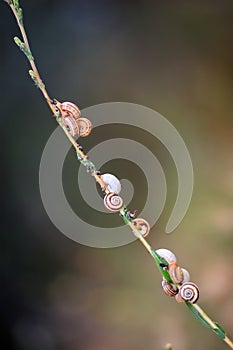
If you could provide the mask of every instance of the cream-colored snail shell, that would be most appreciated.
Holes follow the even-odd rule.
[[[197,285],[191,282],[185,282],[180,286],[178,294],[176,295],[176,299],[178,302],[187,301],[188,301],[193,304],[196,303],[199,297],[199,290]]]
[[[63,112],[65,112],[70,116],[71,116],[76,119],[78,119],[80,117],[81,113],[79,109],[74,103],[70,102],[62,102],[61,104],[61,108]]]
[[[92,124],[90,120],[86,118],[80,118],[77,120],[79,127],[79,132],[81,137],[85,137],[89,136],[92,130]]]
[[[176,261],[176,257],[174,253],[167,249],[166,249],[160,248],[162,249],[158,249],[157,248],[156,253],[166,260],[169,264],[177,262]]]
[[[188,271],[184,268],[181,268],[181,269],[183,273],[183,279],[182,283],[187,282],[191,281],[190,280],[190,275]]]
[[[108,173],[101,175],[101,179],[104,183],[106,185],[106,189],[111,192],[117,194],[119,194],[121,191],[121,184],[118,178],[115,176],[109,173]]]
[[[69,116],[65,117],[63,119],[64,124],[68,127],[68,129],[69,133],[74,137],[79,135],[79,128],[77,122],[73,117]]]
[[[150,226],[148,222],[144,219],[140,218],[137,218],[132,221],[136,224],[136,227],[143,237],[146,237],[150,232]]]
[[[112,212],[119,212],[123,205],[123,201],[121,197],[114,193],[109,193],[105,195],[104,200],[104,204],[107,209]]]
[[[184,279],[183,272],[180,266],[176,265],[178,264],[176,263],[172,262],[174,263],[169,264],[168,269],[170,276],[172,280],[175,284],[180,284],[183,280]]]
[[[176,296],[178,292],[178,288],[172,284],[168,282],[165,280],[163,280],[162,283],[162,287],[165,294],[171,297]]]

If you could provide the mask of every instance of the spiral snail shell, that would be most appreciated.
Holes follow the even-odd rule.
[[[66,112],[66,114],[76,119],[78,119],[80,117],[81,113],[79,109],[74,103],[70,102],[62,102],[60,106],[62,111],[65,112]]]
[[[176,295],[176,299],[178,302],[187,301],[188,301],[193,304],[196,303],[199,297],[199,290],[197,285],[191,282],[185,282],[180,286],[178,294]]]
[[[163,258],[170,264],[175,263],[176,261],[176,257],[174,253],[167,249],[161,248],[162,249],[158,249],[157,248],[156,253],[159,255]]]
[[[166,281],[167,280],[162,280],[162,287],[165,294],[171,297],[176,296],[178,292],[178,288],[172,284]]]
[[[114,193],[109,193],[105,195],[104,200],[104,204],[107,209],[112,212],[116,212],[120,210],[121,209],[123,205],[123,201],[121,197]]]
[[[85,137],[89,136],[92,130],[92,124],[90,120],[86,118],[80,118],[77,120],[79,127],[79,132],[81,137]]]
[[[68,129],[69,133],[74,137],[79,135],[79,128],[77,122],[73,117],[69,116],[65,117],[64,116],[63,121],[64,123]]]
[[[106,189],[113,193],[118,194],[121,192],[121,184],[119,180],[116,176],[115,176],[111,174],[108,173],[101,175],[101,179],[104,183],[106,185]]]
[[[137,218],[132,221],[136,224],[136,227],[143,237],[146,237],[150,232],[150,226],[148,222],[144,219],[140,218]]]
[[[168,269],[170,276],[172,280],[175,284],[179,284],[183,281],[184,277],[183,272],[181,267],[177,265],[178,264],[174,262],[170,264],[169,263]]]

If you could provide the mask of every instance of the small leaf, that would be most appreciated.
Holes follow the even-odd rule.
[[[170,283],[174,283],[173,282],[168,271],[168,262],[163,258],[159,255],[157,254],[156,250],[151,249],[153,250],[151,251],[157,266],[165,280]]]
[[[195,308],[192,303],[191,303],[187,301],[188,302],[185,302],[188,307],[193,313],[200,321],[206,328],[212,329],[212,328],[209,324],[203,317]]]
[[[33,57],[31,52],[27,45],[23,42],[17,37],[14,37],[14,40],[16,44],[24,54],[25,54],[29,61],[33,61],[34,59],[34,57]]]
[[[218,328],[213,329],[214,332],[222,339],[224,339],[226,336],[226,332],[222,326],[217,322],[214,322],[217,327]]]
[[[19,1],[17,0],[12,0],[13,5],[17,11],[19,8]]]

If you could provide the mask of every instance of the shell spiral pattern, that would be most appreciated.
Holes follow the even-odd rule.
[[[107,209],[112,212],[117,212],[121,209],[123,205],[123,201],[121,197],[120,196],[115,194],[116,193],[109,193],[105,195],[104,200],[104,204]]]
[[[178,292],[178,288],[172,284],[168,282],[165,280],[163,280],[162,283],[162,287],[165,294],[171,297],[175,296]]]
[[[61,108],[63,112],[66,112],[66,114],[76,119],[78,119],[80,117],[81,113],[79,109],[74,103],[70,102],[62,102],[61,104]]]
[[[92,130],[92,124],[90,120],[86,118],[80,118],[77,120],[79,127],[79,132],[81,137],[85,137],[89,136]]]
[[[179,290],[179,295],[183,301],[188,301],[193,304],[196,303],[199,297],[199,289],[197,285],[191,282],[186,282],[182,284]]]

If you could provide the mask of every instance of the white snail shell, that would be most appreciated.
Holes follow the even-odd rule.
[[[65,117],[63,119],[64,124],[67,126],[70,133],[70,134],[74,137],[79,135],[79,128],[77,122],[73,117],[69,116]]]
[[[109,193],[105,195],[104,200],[104,204],[107,209],[112,212],[116,212],[120,210],[121,209],[123,205],[123,201],[121,197],[114,193]]]
[[[162,287],[165,294],[171,297],[175,296],[178,292],[178,288],[172,284],[168,282],[165,280],[163,280],[162,283]]]
[[[196,303],[199,297],[199,290],[197,285],[191,282],[185,282],[180,286],[179,291],[176,297],[176,300],[179,302],[184,301],[188,301],[193,304]]]
[[[168,269],[170,276],[172,280],[175,284],[180,284],[183,280],[184,278],[182,268],[175,263],[174,262],[170,264],[169,263]]]
[[[90,120],[86,118],[80,118],[76,121],[78,122],[80,135],[81,137],[85,137],[89,136],[92,130],[92,124]]]
[[[113,193],[118,194],[121,192],[121,184],[119,180],[116,176],[115,176],[111,174],[108,173],[101,175],[101,179],[106,185],[107,190],[108,190]]]
[[[190,275],[188,271],[186,269],[182,268],[181,269],[183,273],[183,279],[182,283],[190,281]]]
[[[166,260],[169,264],[177,262],[176,261],[176,257],[173,252],[169,251],[171,250],[160,248],[162,249],[158,249],[157,248],[156,253]]]
[[[76,119],[78,119],[80,117],[81,113],[79,109],[74,103],[70,102],[62,102],[61,105],[62,112],[63,111],[67,113],[67,115],[71,116]]]
[[[136,225],[136,227],[143,237],[146,237],[150,232],[150,226],[148,222],[145,219],[139,218],[135,219],[133,221]]]

